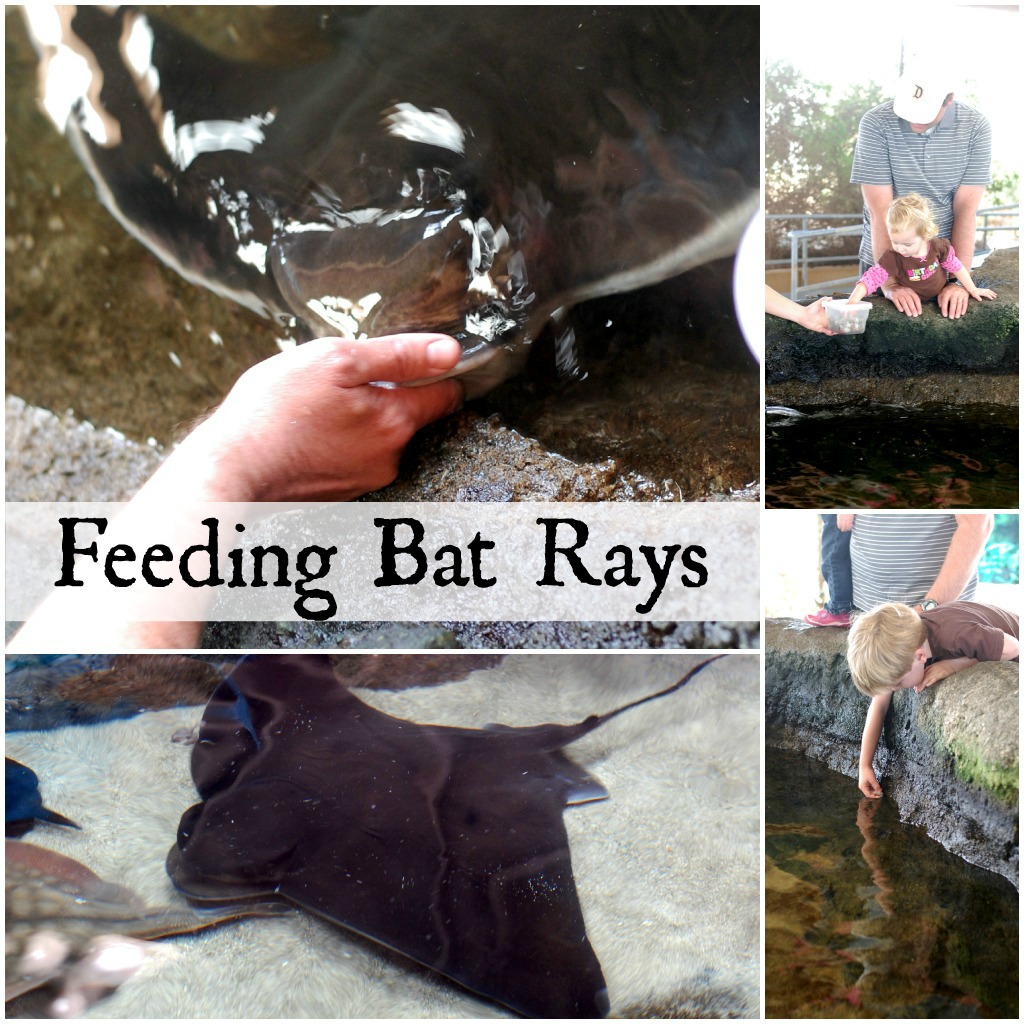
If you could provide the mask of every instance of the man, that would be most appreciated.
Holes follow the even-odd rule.
[[[804,622],[812,626],[849,627],[853,610],[869,611],[878,604],[895,601],[914,605],[918,613],[957,600],[972,601],[978,582],[977,567],[994,522],[988,514],[844,513],[822,514],[821,570],[830,595],[826,607],[804,617]]]
[[[958,600],[970,602],[974,597],[978,581],[977,566],[993,526],[992,516],[984,513],[876,513],[855,515],[850,544],[853,606],[865,612],[883,602],[897,601],[915,606],[917,611],[928,611],[936,606]]]
[[[931,201],[941,238],[949,238],[960,261],[969,269],[973,258],[977,211],[986,186],[991,180],[991,130],[988,120],[976,110],[954,99],[950,72],[940,68],[906,71],[900,80],[894,100],[869,110],[861,119],[850,182],[861,184],[864,201],[864,229],[860,251],[861,273],[868,271],[891,245],[886,228],[886,211],[894,198],[914,191]],[[959,319],[967,309],[969,294],[953,281],[944,287],[937,299],[942,316]],[[906,315],[920,315],[921,299],[908,288],[883,288],[883,293]]]

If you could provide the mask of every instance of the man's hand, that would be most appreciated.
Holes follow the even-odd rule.
[[[451,378],[415,387],[380,387],[372,382],[412,382],[438,375],[454,367],[460,355],[459,343],[443,335],[409,334],[359,341],[322,337],[259,363],[244,373],[215,413],[188,437],[174,457],[214,465],[213,481],[219,493],[204,496],[206,500],[271,501],[348,500],[387,485],[396,477],[401,453],[413,434],[425,425],[458,409],[462,402],[462,385]]]
[[[867,797],[874,799],[879,799],[883,795],[881,787],[871,766],[860,765],[858,786],[861,792]]]
[[[461,407],[463,386],[452,378],[414,387],[380,387],[370,382],[415,382],[450,371],[460,358],[460,345],[450,337],[434,334],[406,334],[362,341],[320,338],[263,361],[244,373],[218,409],[187,436],[118,516],[117,527],[124,537],[139,531],[159,537],[172,549],[201,541],[193,511],[207,502],[282,502],[353,499],[393,481],[403,449],[417,429]],[[61,643],[85,651],[196,648],[207,609],[209,591],[181,585],[140,597],[130,613],[98,604],[90,616],[70,615],[62,592],[51,594],[12,640],[8,650],[50,651],[56,624],[75,620],[70,632],[61,628]],[[162,610],[173,596],[181,621],[163,621]]]
[[[851,513],[839,513],[837,516],[837,529],[842,532],[848,532],[852,530],[855,518],[855,514]]]
[[[966,289],[955,283],[948,283],[937,297],[940,313],[945,317],[952,319],[957,319],[963,316],[968,307],[970,297]]]
[[[903,287],[897,287],[887,288],[883,287],[882,291],[884,296],[894,303],[897,309],[910,317],[916,317],[921,315],[922,309],[920,297],[911,288]]]

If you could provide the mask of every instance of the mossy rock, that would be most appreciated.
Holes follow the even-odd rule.
[[[1016,374],[1019,364],[1019,250],[1015,248],[994,251],[974,274],[976,283],[999,293],[995,301],[971,302],[964,317],[953,321],[942,316],[935,301],[926,303],[920,317],[907,317],[879,294],[867,300],[872,306],[864,334],[829,336],[813,332],[771,315],[766,316],[766,384],[770,386],[789,381],[823,382],[838,378],[900,378],[947,373]]]
[[[923,702],[919,715],[920,724],[935,738],[937,752],[951,757],[956,776],[966,783],[981,787],[1009,807],[1016,808],[1019,801],[1019,739],[1018,735],[1019,667],[1011,664],[989,664],[976,666],[955,675],[956,685],[949,687],[939,685],[927,691],[928,700]]]

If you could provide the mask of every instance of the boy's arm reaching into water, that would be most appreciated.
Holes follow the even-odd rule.
[[[881,734],[883,722],[893,697],[891,692],[872,698],[867,714],[862,739],[859,766],[859,788],[864,795],[871,798],[880,798],[883,794],[873,769],[873,760]]]

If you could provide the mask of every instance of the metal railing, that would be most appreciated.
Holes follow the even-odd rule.
[[[790,243],[789,259],[781,258],[766,260],[766,269],[789,267],[790,277],[789,297],[797,301],[811,294],[819,294],[855,284],[859,277],[859,262],[856,249],[850,255],[836,254],[813,256],[809,254],[809,243],[820,238],[860,237],[862,230],[861,214],[804,214],[767,214],[766,220],[798,222],[801,226],[786,233]],[[1002,232],[1012,232],[1019,244],[1019,204],[985,208],[978,211],[977,246],[975,253],[974,266],[992,250],[989,236]],[[825,281],[810,282],[809,274],[812,267],[823,265],[842,265],[847,263],[853,264],[855,268],[853,275]],[[837,227],[808,227],[812,221],[830,221],[841,220],[855,222]]]
[[[1019,203],[1005,206],[985,208],[978,211],[979,224],[978,233],[981,239],[976,252],[986,254],[991,250],[988,237],[990,233],[1007,232],[1013,232],[1016,240],[1019,245]],[[993,219],[997,223],[990,223]]]

